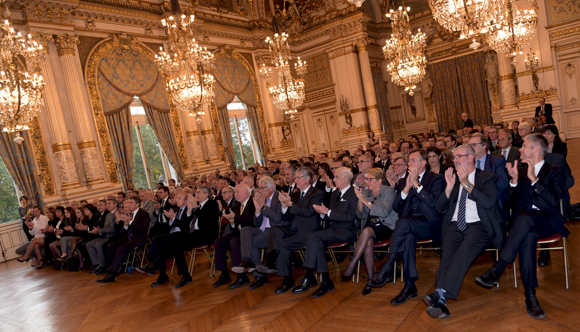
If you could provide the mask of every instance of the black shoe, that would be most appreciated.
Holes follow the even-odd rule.
[[[275,291],[276,294],[281,294],[286,292],[290,290],[295,287],[295,282],[293,281],[290,283],[282,283]]]
[[[497,285],[501,275],[493,268],[490,268],[484,273],[476,278],[476,283],[481,286],[489,289],[493,287],[495,285]]]
[[[99,268],[95,273],[96,275],[100,275],[108,273],[108,271],[107,267],[99,267]]]
[[[254,282],[250,285],[249,290],[253,290],[261,287],[267,283],[268,282],[268,278],[264,276],[262,277],[260,277],[256,278]]]
[[[539,256],[538,255],[537,265],[540,266],[547,266],[550,260],[550,252],[546,250],[541,250]]]
[[[273,266],[267,265],[257,265],[256,268],[257,271],[262,274],[275,274],[277,273],[277,269]]]
[[[317,283],[316,279],[310,280],[305,277],[302,280],[299,284],[299,285],[292,289],[292,293],[297,294],[303,293],[307,291],[312,287],[316,287]]]
[[[175,286],[176,289],[180,288],[192,282],[192,277],[190,276],[184,276]]]
[[[250,282],[248,277],[246,276],[242,277],[237,277],[235,281],[227,287],[232,290],[239,288],[249,283]]]
[[[318,290],[315,291],[312,296],[315,298],[321,297],[323,296],[327,293],[335,289],[334,285],[332,281],[328,281],[330,282],[322,282],[321,285]]]
[[[425,295],[423,298],[423,300],[427,306],[435,306],[435,305],[439,300],[440,298],[439,293],[435,292],[433,292],[433,293]]]
[[[158,271],[159,269],[154,268],[150,268],[146,266],[141,266],[143,267],[137,267],[134,269],[138,272],[150,275],[150,276],[154,276]]]
[[[534,295],[527,295],[525,301],[526,306],[527,310],[527,313],[532,317],[536,319],[542,319],[546,317],[546,315],[542,308],[540,306],[537,297]]]
[[[366,284],[362,292],[362,295],[365,296],[371,293],[372,289],[372,287],[367,285]]]
[[[352,278],[353,274],[352,274],[349,276],[348,276],[344,274],[342,274],[340,278],[340,281],[343,282],[348,282],[352,280]]]
[[[418,295],[417,290],[417,288],[410,289],[406,287],[404,287],[401,291],[396,297],[391,300],[391,304],[394,305],[399,305],[405,303],[409,298],[413,298],[417,296]]]
[[[366,284],[372,287],[381,287],[385,285],[386,283],[393,282],[393,273],[388,273],[382,270],[381,270],[372,277]]]
[[[168,282],[169,280],[168,276],[159,276],[155,282],[151,284],[151,287],[156,287],[160,285]]]
[[[96,273],[99,269],[100,268],[99,265],[93,265],[90,271],[88,272],[91,274],[92,274]]]
[[[222,273],[222,274],[218,279],[213,285],[214,289],[215,288],[230,282],[232,280],[228,273]]]
[[[248,260],[244,259],[238,266],[235,266],[231,268],[232,272],[237,273],[251,273],[255,271],[256,267],[254,263]]]
[[[446,318],[450,316],[450,313],[445,304],[440,301],[439,301],[434,304],[435,305],[430,305],[426,310],[427,313],[430,317],[435,318],[439,317],[438,318],[442,319]]]
[[[97,280],[98,283],[110,283],[115,282],[115,277],[108,274],[110,275],[108,275],[101,279]]]

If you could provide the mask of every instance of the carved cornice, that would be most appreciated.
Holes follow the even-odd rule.
[[[83,2],[96,4],[100,6],[105,5],[113,7],[123,8],[132,10],[137,11],[146,12],[154,14],[161,15],[165,12],[162,5],[153,4],[145,2],[137,1],[108,0],[83,0]]]
[[[315,93],[307,93],[305,99],[307,100],[305,101],[310,101],[318,99],[321,99],[326,97],[330,97],[334,96],[335,92],[334,93],[334,88]]]
[[[345,55],[350,54],[355,52],[354,45],[347,45],[336,49],[331,50],[329,53],[329,59],[331,60]]]
[[[79,40],[77,36],[72,36],[67,33],[64,35],[54,35],[54,42],[57,48],[58,56],[70,55],[75,56],[74,49],[74,45],[79,44]]]
[[[551,46],[551,50],[556,52],[563,51],[580,47],[580,42],[575,42],[577,43],[573,43],[562,45],[557,45],[559,46],[553,45]]]
[[[555,24],[551,25],[546,27],[547,30],[554,28],[570,24],[578,22],[580,22],[580,18],[575,19],[571,20],[568,21]]]
[[[574,35],[580,33],[580,26],[574,26],[576,27],[567,28],[562,30],[554,31],[550,32],[550,39],[553,40],[559,39],[562,37],[569,37],[569,35]]]
[[[268,128],[274,128],[276,127],[285,126],[289,124],[288,122],[277,122],[275,123],[270,123],[268,124]]]
[[[327,103],[311,106],[309,106],[311,110],[314,110],[327,107],[334,106],[336,105],[336,100],[334,100],[332,101]]]
[[[359,109],[355,109],[343,112],[338,112],[339,116],[342,116],[348,114],[353,114],[367,111],[367,108],[357,108]]]
[[[545,67],[539,68],[534,72],[539,73],[540,73],[554,70],[554,66],[549,66]],[[515,75],[519,77],[529,76],[533,74],[533,71],[529,70],[528,71],[520,72]],[[512,74],[508,74],[500,77],[500,81],[504,81],[513,80],[513,76]]]
[[[523,92],[519,97],[520,101],[524,101],[529,100],[543,98],[550,96],[557,96],[557,89],[552,86],[547,90],[544,90],[540,88],[538,91],[532,91],[528,93]]]

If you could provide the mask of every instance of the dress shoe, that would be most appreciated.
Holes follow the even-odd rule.
[[[256,267],[254,263],[248,260],[244,259],[238,266],[235,266],[231,268],[232,272],[237,273],[251,273],[255,271]]]
[[[93,266],[89,272],[91,274],[92,274],[96,273],[99,269],[100,268],[99,265],[93,265]]]
[[[137,267],[134,269],[138,272],[150,275],[150,276],[154,276],[158,271],[158,269],[146,267],[147,266],[143,266],[141,267]]]
[[[438,318],[442,319],[446,318],[450,316],[450,313],[447,307],[443,302],[439,301],[434,304],[435,305],[430,305],[426,310],[427,313],[430,317],[435,318],[439,317]]]
[[[292,293],[297,294],[303,293],[307,291],[312,287],[316,287],[317,283],[316,279],[309,280],[307,277],[303,278],[299,285],[292,289]]]
[[[344,274],[342,274],[340,278],[340,281],[343,282],[348,282],[352,280],[352,275],[353,277],[352,273],[350,276],[348,276]]]
[[[328,281],[330,282],[322,282],[321,285],[318,290],[315,291],[312,296],[315,298],[321,297],[323,296],[327,293],[335,289],[334,285],[332,281]]]
[[[500,280],[500,275],[494,268],[490,268],[484,273],[476,278],[476,283],[481,286],[489,289],[498,284],[499,278]]]
[[[409,298],[413,298],[417,296],[418,295],[416,287],[411,289],[404,287],[401,291],[396,297],[391,300],[391,304],[394,305],[399,305],[405,303]]]
[[[170,279],[166,276],[159,276],[155,282],[151,284],[151,287],[156,287],[160,285],[168,282],[169,280]]]
[[[192,277],[190,276],[184,276],[175,286],[176,289],[180,288],[192,282]]]
[[[388,273],[382,270],[381,270],[372,277],[366,284],[372,287],[381,287],[385,285],[385,284],[393,281],[393,273]]]
[[[109,274],[110,275],[108,275],[101,279],[97,280],[98,283],[110,283],[115,282],[115,277]]]
[[[17,260],[18,262],[25,263],[31,260],[29,259],[31,258],[25,258],[27,259],[22,258],[25,256],[21,256],[23,257],[17,258]]]
[[[541,250],[539,256],[538,255],[537,265],[540,266],[546,266],[549,264],[550,258],[550,252],[546,250]]]
[[[537,297],[534,295],[527,295],[525,301],[526,306],[527,310],[527,313],[532,317],[536,319],[542,319],[546,317],[546,315],[542,308],[540,306]]]
[[[372,289],[372,287],[367,285],[366,284],[362,292],[362,295],[365,296],[371,293]]]
[[[286,292],[290,290],[295,287],[295,283],[294,281],[290,283],[282,283],[275,291],[276,294],[281,294]]]
[[[109,272],[107,268],[108,267],[99,267],[99,268],[95,273],[96,275],[100,275],[105,274]]]
[[[214,289],[215,288],[230,282],[232,280],[229,274],[223,273],[213,285]]]
[[[260,265],[256,266],[256,268],[257,271],[262,274],[275,274],[277,273],[277,269],[273,266],[267,265]]]
[[[256,278],[254,282],[250,285],[249,290],[253,290],[261,287],[267,283],[268,282],[268,278],[264,276],[262,277],[260,277]]]
[[[250,281],[248,277],[244,275],[244,277],[237,277],[235,281],[227,287],[232,290],[239,288],[247,284],[249,284]]]
[[[45,263],[47,262],[43,262],[41,266],[37,267],[37,270],[39,270],[49,266],[51,264]]]

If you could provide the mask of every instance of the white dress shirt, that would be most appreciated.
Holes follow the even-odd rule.
[[[34,223],[33,229],[30,230],[30,234],[35,236],[33,237],[35,238],[44,238],[45,234],[41,233],[41,229],[46,229],[47,226],[49,222],[49,220],[46,216],[42,215],[39,216],[41,217],[35,218],[31,221]]]
[[[477,207],[476,202],[470,199],[468,194],[466,201],[466,210],[465,215],[466,219],[466,223],[473,223],[481,220],[477,211]],[[460,187],[458,199],[452,219],[452,221],[457,221],[457,216],[459,207],[460,199],[462,192],[466,190],[464,188],[460,183]],[[468,179],[469,183],[474,184],[475,182],[475,177],[476,169],[468,175]],[[459,181],[458,179],[455,181]]]

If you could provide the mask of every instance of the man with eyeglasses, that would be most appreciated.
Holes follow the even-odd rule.
[[[359,172],[356,177],[354,184],[359,188],[366,188],[365,177],[367,173],[373,166],[373,160],[371,156],[366,154],[364,154],[359,158],[358,165]]]
[[[472,135],[469,141],[469,145],[475,150],[475,167],[482,170],[495,174],[497,177],[497,184],[499,193],[500,205],[501,205],[502,192],[507,188],[508,180],[507,173],[505,172],[506,162],[504,158],[494,155],[488,154],[488,142],[480,132]]]
[[[499,137],[498,134],[498,129],[494,127],[489,127],[488,130],[488,144],[490,153],[492,153],[498,149],[499,149],[498,142]]]
[[[407,156],[411,148],[411,143],[407,141],[402,141],[400,147],[400,152]]]
[[[399,190],[398,185],[401,179],[405,178],[407,174],[407,169],[408,159],[401,154],[400,156],[396,157],[393,163],[387,171],[386,174],[388,184],[396,191]]]
[[[283,192],[287,193],[288,194],[292,194],[296,190],[295,177],[296,171],[296,167],[292,166],[288,166],[284,168],[284,177],[287,184],[287,185],[283,187]]]
[[[498,145],[497,143],[498,148],[491,155],[499,156],[503,157],[506,161],[506,163],[509,163],[513,165],[514,161],[519,160],[520,156],[519,148],[511,146],[513,141],[511,131],[506,129],[499,130],[498,139]]]
[[[419,240],[432,239],[434,243],[440,243],[441,231],[441,215],[435,210],[435,204],[439,196],[443,193],[445,186],[445,180],[443,175],[433,173],[426,170],[428,156],[426,150],[412,150],[409,154],[409,172],[408,176],[400,180],[393,208],[399,215],[394,231],[391,237],[390,251],[387,260],[380,271],[369,280],[367,285],[373,287],[382,287],[394,277],[394,265],[397,258],[401,254],[403,265],[405,282],[405,286],[399,294],[391,301],[392,306],[404,303],[410,298],[418,295],[415,281],[418,277],[416,266],[416,245]]]
[[[272,227],[285,227],[289,225],[288,222],[283,221],[281,215],[281,204],[278,197],[279,193],[275,191],[276,185],[272,178],[268,177],[264,177],[259,180],[258,189],[254,195],[252,200],[255,207],[254,223],[254,227],[248,227],[242,228],[240,232],[241,250],[242,261],[238,266],[234,266],[231,270],[236,273],[253,273],[255,280],[248,289],[253,290],[259,288],[268,282],[267,276],[257,271],[256,266],[262,264],[260,253],[260,249],[267,248]],[[275,259],[271,254],[268,258],[269,261]]]
[[[470,145],[458,146],[454,153],[455,172],[451,167],[445,173],[446,187],[443,195],[439,196],[436,205],[437,212],[443,215],[442,230],[442,255],[436,279],[435,292],[424,296],[423,300],[428,305],[427,312],[432,318],[447,318],[450,314],[446,305],[448,299],[457,299],[464,277],[475,258],[492,242],[498,248],[502,247],[505,224],[499,207],[496,175],[475,168],[475,152]]]

